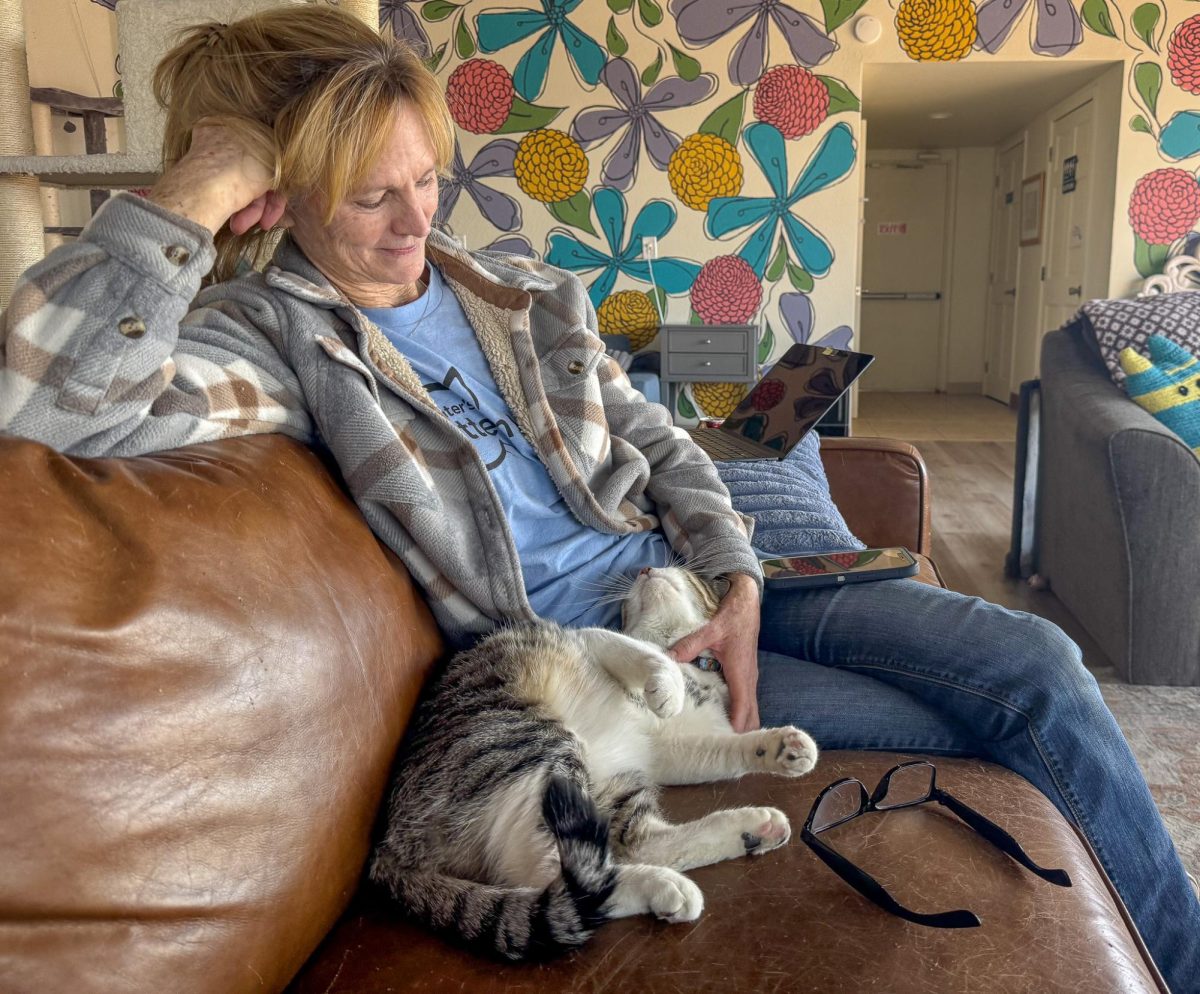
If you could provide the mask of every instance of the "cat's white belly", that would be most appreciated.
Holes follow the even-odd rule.
[[[621,773],[650,769],[652,754],[652,731],[659,721],[643,707],[638,706],[610,679],[597,679],[587,695],[579,698],[563,717],[564,724],[580,740],[586,765],[594,783],[602,783]]]

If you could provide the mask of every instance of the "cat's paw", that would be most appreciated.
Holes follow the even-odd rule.
[[[704,904],[703,895],[698,886],[685,876],[667,868],[661,868],[660,873],[648,882],[648,890],[647,897],[650,911],[659,918],[671,923],[679,923],[695,921],[703,911]]]
[[[643,688],[643,695],[649,709],[658,717],[666,719],[679,714],[684,706],[686,695],[685,679],[679,665],[665,656],[654,656],[654,667]]]
[[[800,776],[814,769],[818,756],[818,748],[813,739],[805,732],[792,726],[779,727],[758,732],[758,741],[754,752],[761,771],[787,776]]]
[[[753,827],[742,832],[742,840],[746,853],[752,855],[760,855],[786,843],[790,837],[791,832],[789,820],[784,813],[774,808],[746,809],[752,820],[759,822]]]

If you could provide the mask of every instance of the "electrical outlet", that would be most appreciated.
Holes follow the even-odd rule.
[[[643,258],[652,260],[658,258],[658,249],[657,238],[653,236],[646,236],[642,238],[642,252]]]

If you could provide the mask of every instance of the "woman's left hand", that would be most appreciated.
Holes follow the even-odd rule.
[[[760,726],[757,704],[757,646],[760,623],[760,608],[758,587],[752,577],[744,574],[731,574],[729,578],[731,587],[721,601],[717,612],[708,623],[670,648],[669,655],[680,662],[690,662],[707,650],[719,661],[731,695],[731,720],[734,730],[739,733],[756,729]]]

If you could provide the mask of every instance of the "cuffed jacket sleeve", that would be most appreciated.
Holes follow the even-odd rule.
[[[216,255],[208,230],[131,194],[119,194],[103,206],[76,242],[59,248],[24,273],[0,324],[0,430],[44,443],[69,454],[98,457],[136,455],[234,435],[279,431],[309,441],[313,432],[296,375],[282,357],[281,315],[266,293],[255,290],[256,275],[197,292]]]

